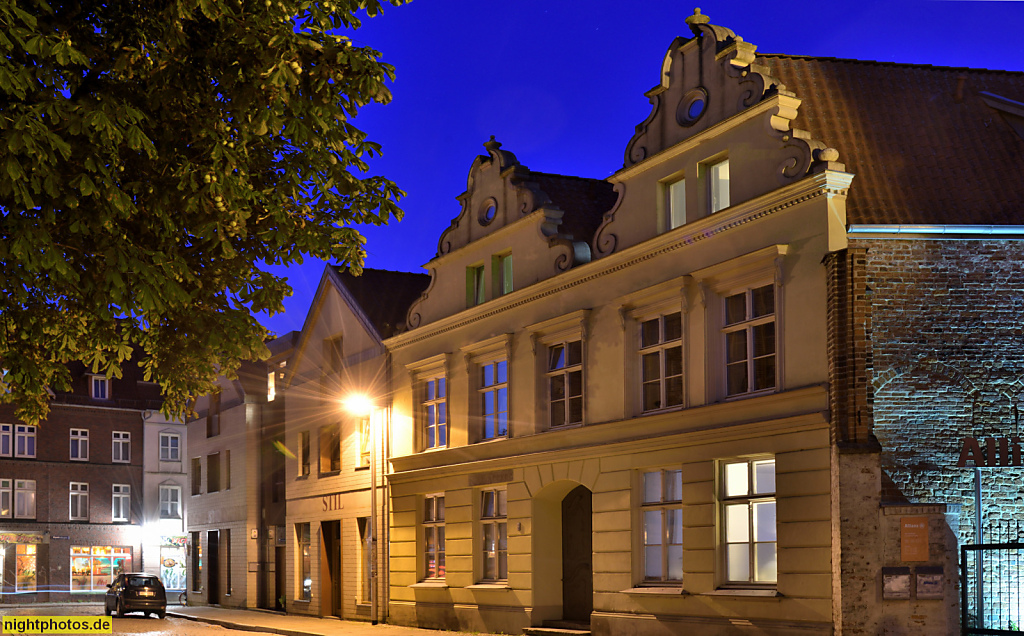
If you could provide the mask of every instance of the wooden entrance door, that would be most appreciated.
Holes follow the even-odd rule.
[[[593,605],[592,550],[592,492],[584,486],[579,486],[566,495],[562,502],[562,563],[563,585],[563,620],[585,622],[589,623]]]

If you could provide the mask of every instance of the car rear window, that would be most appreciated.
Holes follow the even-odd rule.
[[[157,587],[159,584],[158,580],[154,577],[138,576],[128,577],[128,586],[133,587]]]

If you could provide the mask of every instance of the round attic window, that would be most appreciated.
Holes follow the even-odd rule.
[[[702,88],[695,88],[686,93],[680,102],[677,111],[677,120],[680,125],[685,126],[690,126],[697,122],[706,110],[707,106],[708,98],[706,90]]]
[[[482,207],[479,217],[479,221],[481,225],[487,225],[495,219],[497,210],[496,205],[496,201],[493,199],[488,199]]]

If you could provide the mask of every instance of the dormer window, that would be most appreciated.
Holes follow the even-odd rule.
[[[105,400],[109,398],[109,381],[106,377],[100,376],[91,376],[91,395],[92,399]]]
[[[708,192],[710,207],[710,213],[714,213],[724,209],[730,206],[729,173],[729,159],[724,159],[708,166],[707,172]]]
[[[682,226],[686,222],[685,205],[685,179],[681,179],[667,185],[666,190],[667,228],[669,230]]]

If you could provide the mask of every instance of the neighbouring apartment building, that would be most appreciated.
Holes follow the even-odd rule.
[[[366,269],[357,277],[327,266],[285,372],[284,483],[287,503],[285,533],[287,571],[283,578],[283,593],[288,612],[378,622],[386,610],[389,501],[386,495],[385,462],[390,453],[388,445],[390,361],[382,342],[405,328],[406,312],[411,302],[425,290],[430,278],[424,275]]]
[[[184,495],[187,491],[187,463],[185,453],[187,446],[187,427],[184,422],[169,419],[157,410],[143,412],[143,482],[142,486],[143,526],[142,543],[143,557],[141,570],[159,576],[168,592],[179,592],[186,590],[187,519]]]
[[[100,599],[117,572],[143,570],[148,553],[143,553],[144,493],[144,417],[162,407],[159,386],[142,380],[142,371],[134,365],[125,365],[122,379],[89,373],[81,364],[70,365],[71,391],[54,393],[48,418],[38,426],[25,425],[13,417],[13,405],[0,406],[0,560],[2,572],[0,601],[9,603],[62,602]]]

